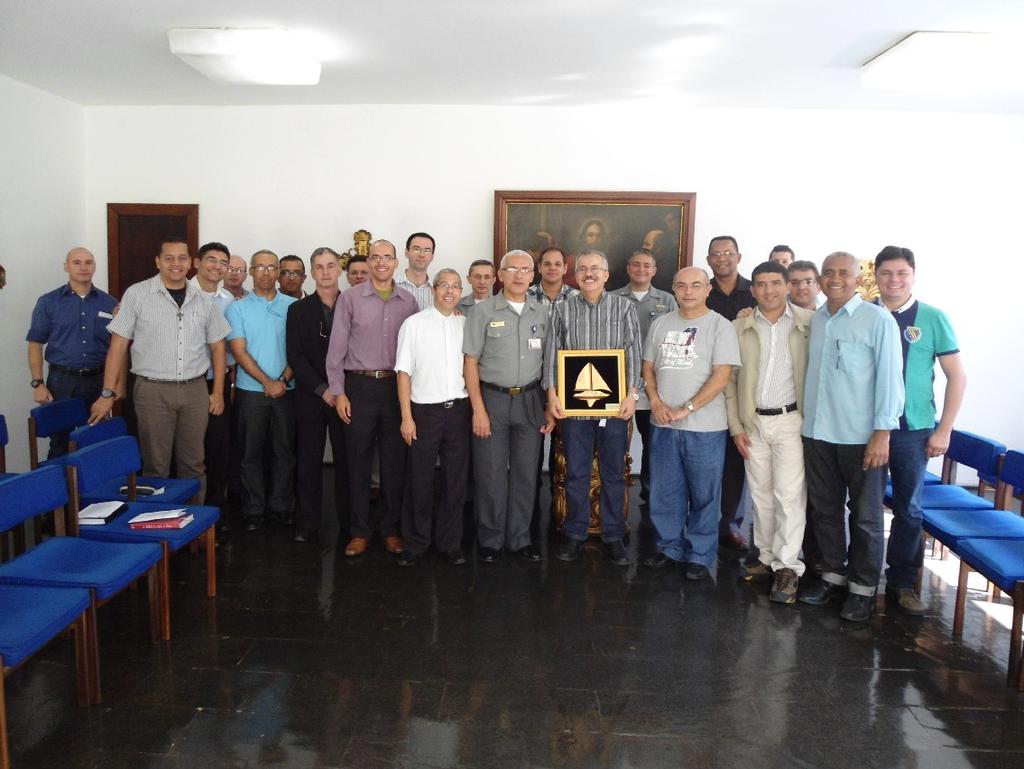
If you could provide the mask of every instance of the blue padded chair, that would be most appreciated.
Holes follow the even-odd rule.
[[[162,550],[160,577],[164,592],[169,592],[169,556],[205,536],[207,563],[207,597],[216,597],[216,524],[220,516],[220,508],[205,506],[188,506],[187,510],[193,517],[193,521],[181,529],[133,530],[128,522],[135,514],[168,509],[167,502],[128,501],[128,509],[103,525],[77,527],[78,512],[83,505],[80,500],[90,495],[95,496],[95,490],[109,483],[111,478],[128,479],[129,491],[133,486],[134,475],[141,463],[135,438],[128,436],[102,441],[68,454],[66,468],[69,497],[69,531],[88,540],[125,543],[140,542],[158,543]],[[167,641],[170,637],[169,604],[165,604],[161,622],[162,637]]]
[[[137,579],[147,576],[149,587],[151,636],[154,643],[159,642],[160,618],[169,595],[161,589],[157,567],[162,555],[160,545],[153,543],[127,544],[86,540],[70,536],[57,536],[43,541],[32,549],[0,565],[0,584],[16,584],[46,587],[72,587],[89,589],[91,593],[90,613],[94,616],[95,607],[107,601]],[[46,512],[57,510],[59,519],[68,499],[64,471],[58,466],[48,466],[0,481],[0,532]],[[98,668],[90,667],[90,689],[94,702],[99,702],[101,692]],[[91,648],[95,654],[95,632],[89,632]],[[95,619],[89,623],[95,630]]]
[[[6,769],[10,766],[6,722],[6,706],[5,683],[7,676],[64,630],[73,626],[75,642],[77,704],[84,707],[91,704],[93,698],[90,691],[90,665],[98,665],[97,659],[90,657],[90,651],[96,647],[88,642],[91,593],[85,588],[59,588],[18,585],[0,585],[0,688],[0,767]]]
[[[29,412],[28,425],[30,468],[34,469],[40,465],[37,442],[38,438],[48,438],[57,433],[70,430],[87,423],[89,415],[86,405],[79,399],[72,398],[53,401],[37,406]]]
[[[123,419],[115,418],[75,430],[69,439],[75,441],[79,450],[101,443],[117,441],[118,452],[114,454],[107,452],[102,454],[107,469],[121,468],[119,473],[103,471],[104,482],[79,487],[80,493],[79,503],[83,506],[96,502],[113,501],[133,501],[141,496],[129,489],[123,494],[120,489],[129,484],[128,477],[133,476],[136,488],[141,485],[165,489],[160,495],[141,498],[163,505],[178,505],[186,503],[200,492],[200,480],[193,478],[178,479],[135,475],[141,470],[142,464],[137,438],[126,435],[126,426]],[[63,463],[68,461],[67,457],[62,457]],[[118,431],[125,425],[125,432]]]
[[[6,470],[6,447],[9,442],[9,436],[5,417],[0,414],[0,480],[11,475]]]
[[[86,424],[76,428],[69,433],[69,453],[101,441],[117,437],[128,435],[127,423],[123,417],[110,417],[91,425]]]
[[[1002,457],[1007,450],[1004,444],[964,431],[954,430],[951,435],[950,444],[943,461],[942,484],[926,484],[922,490],[920,504],[924,510],[944,509],[949,510],[991,510],[996,506],[980,494],[973,494],[965,488],[956,485],[956,467],[961,464],[972,468],[981,476],[987,474],[997,476]],[[891,485],[886,490],[886,504],[891,505]]]

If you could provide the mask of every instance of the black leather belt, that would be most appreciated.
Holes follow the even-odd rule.
[[[483,387],[509,395],[514,396],[539,388],[540,384],[539,380],[525,386],[505,387],[483,381],[480,383]]]
[[[140,375],[136,375],[145,381],[153,383],[172,384],[183,385],[206,379],[206,374],[204,374],[185,380],[162,379],[152,378]]]
[[[48,368],[52,371],[55,371],[72,376],[81,377],[86,377],[98,375],[103,372],[103,368],[97,368],[75,369],[51,363]]]
[[[357,375],[377,379],[395,377],[398,373],[393,370],[345,370],[346,375]]]
[[[756,408],[755,411],[758,415],[767,416],[776,416],[792,412],[797,410],[797,406],[796,401],[781,408],[767,409]]]
[[[443,402],[424,404],[417,404],[418,406],[425,407],[449,409],[467,400],[467,398],[460,398]]]

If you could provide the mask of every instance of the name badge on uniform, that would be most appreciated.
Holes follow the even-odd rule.
[[[109,319],[113,319],[113,315],[109,313],[102,311],[98,311],[98,317]]]
[[[505,321],[501,320],[496,320],[489,323],[489,327],[494,328],[499,328],[505,326]]]
[[[542,347],[542,340],[538,338],[530,338],[528,341],[528,348],[531,350],[540,350]]]

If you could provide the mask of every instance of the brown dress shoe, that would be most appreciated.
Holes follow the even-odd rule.
[[[345,556],[350,557],[356,557],[362,555],[366,551],[368,543],[367,538],[357,537],[353,537],[349,542],[344,551]]]
[[[396,555],[400,553],[405,549],[403,540],[397,536],[393,536],[385,538],[385,547],[388,552]]]

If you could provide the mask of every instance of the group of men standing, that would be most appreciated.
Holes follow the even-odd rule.
[[[348,262],[349,290],[340,290],[340,255],[318,247],[308,260],[316,291],[302,297],[303,261],[261,249],[248,262],[253,291],[244,292],[245,264],[220,243],[205,244],[193,260],[181,238],[165,239],[156,258],[157,276],[128,288],[120,304],[90,284],[96,264],[86,249],[73,249],[65,262],[69,284],[39,298],[29,333],[29,360],[37,402],[76,396],[91,403],[91,421],[102,419],[125,390],[129,348],[145,473],[168,476],[173,455],[180,476],[212,481],[200,494],[215,504],[226,500],[232,445],[238,445],[245,528],[296,513],[296,540],[315,535],[322,508],[322,458],[327,439],[332,445],[337,513],[351,533],[344,552],[349,558],[364,554],[376,533],[402,566],[414,566],[431,545],[452,564],[462,564],[462,511],[471,463],[478,560],[491,564],[508,551],[530,562],[543,558],[530,533],[546,436],[557,426],[565,454],[568,513],[557,558],[577,559],[589,529],[591,469],[595,456],[601,474],[601,532],[611,562],[628,565],[623,504],[629,420],[634,419],[642,441],[641,496],[658,548],[642,562],[655,570],[680,562],[691,581],[707,578],[721,544],[743,550],[744,485],[752,502],[754,551],[743,568],[746,579],[771,578],[771,600],[792,604],[807,560],[820,562],[821,576],[799,594],[806,603],[823,604],[845,591],[841,617],[866,620],[880,577],[883,548],[882,497],[887,465],[893,478],[895,519],[889,545],[888,589],[907,612],[924,610],[911,587],[921,560],[919,495],[927,459],[945,451],[966,381],[955,339],[945,314],[912,298],[915,258],[910,250],[888,246],[875,258],[881,304],[866,303],[856,292],[860,263],[847,252],[832,253],[819,270],[781,245],[746,279],[737,271],[742,256],[733,236],[712,238],[706,259],[714,277],[694,266],[676,272],[670,293],[654,288],[655,256],[643,248],[627,260],[628,285],[608,292],[608,257],[597,250],[576,255],[576,290],[565,285],[566,256],[555,246],[538,256],[511,250],[498,265],[476,260],[466,276],[473,291],[463,298],[461,275],[448,268],[429,276],[435,239],[420,231],[406,241],[408,267],[396,281],[397,249],[385,239],[370,243],[369,256]],[[626,379],[614,416],[566,416],[556,385],[560,350],[622,350]],[[935,359],[948,377],[941,419],[936,427],[932,385]],[[380,514],[371,519],[374,458],[379,457]],[[435,464],[440,460],[441,487],[435,504]],[[41,381],[44,345],[49,377]]]

